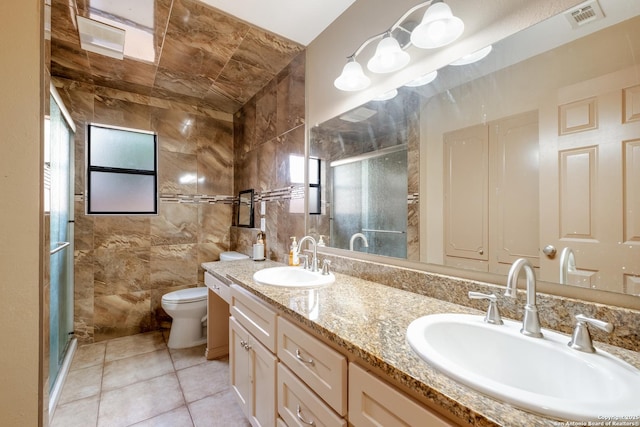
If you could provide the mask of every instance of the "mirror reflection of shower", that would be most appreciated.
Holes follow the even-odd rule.
[[[559,284],[568,284],[568,277],[569,273],[573,273],[577,272],[575,260],[575,255],[572,249],[566,246],[561,252],[560,257],[560,271]]]
[[[365,235],[361,233],[356,233],[352,235],[350,239],[349,250],[352,251],[354,250],[354,246],[355,242],[358,238],[362,240],[362,245],[365,249],[369,247],[368,241]]]
[[[403,144],[335,161],[330,164],[332,187],[331,243],[333,247],[354,250],[354,241],[359,237],[365,244],[357,246],[359,251],[375,253],[381,255],[406,258],[407,252],[407,226],[408,218],[407,195],[407,145]]]

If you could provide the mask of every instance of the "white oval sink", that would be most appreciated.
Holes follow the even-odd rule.
[[[257,282],[264,285],[287,287],[308,287],[328,285],[335,281],[335,277],[332,272],[325,276],[320,272],[312,272],[299,267],[273,267],[257,271],[252,278]]]
[[[640,422],[640,370],[606,352],[598,350],[594,353],[584,353],[567,347],[570,337],[553,331],[543,329],[543,338],[526,337],[520,333],[521,323],[504,319],[505,325],[491,325],[484,323],[482,316],[458,314],[437,314],[417,318],[407,328],[407,341],[419,356],[445,374],[470,387],[515,406],[546,416],[578,421],[623,419]]]

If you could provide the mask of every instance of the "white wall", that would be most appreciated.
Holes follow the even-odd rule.
[[[8,426],[35,426],[39,425],[41,392],[40,353],[41,243],[42,238],[41,183],[42,98],[43,40],[41,23],[43,6],[41,0],[0,1],[0,92],[2,99],[0,107],[0,299],[3,303],[0,317],[2,349],[0,353],[0,424]]]
[[[480,8],[476,1],[447,0],[454,13],[465,21],[465,31],[460,39],[448,47],[434,50],[425,50],[411,47],[408,51],[412,57],[410,65],[401,71],[390,75],[372,76],[372,84],[367,90],[355,93],[341,92],[333,86],[333,81],[341,72],[346,60],[365,40],[386,30],[411,7],[421,3],[415,0],[374,1],[370,0],[358,0],[308,46],[306,64],[307,124],[313,126],[365,102],[377,95],[393,88],[400,86],[414,77],[439,68],[466,54],[474,51],[580,3],[580,0],[483,0]],[[364,68],[375,47],[375,41],[357,59]]]

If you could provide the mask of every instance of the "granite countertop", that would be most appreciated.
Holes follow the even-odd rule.
[[[250,291],[266,302],[297,320],[313,331],[352,355],[381,370],[395,381],[412,389],[449,413],[473,425],[482,426],[557,426],[563,423],[520,410],[468,388],[434,369],[415,354],[406,341],[406,330],[411,321],[424,315],[439,313],[465,313],[485,315],[474,309],[349,276],[335,273],[336,282],[329,286],[314,288],[291,288],[260,285],[252,279],[253,274],[260,269],[284,265],[269,260],[260,262],[244,261],[202,263],[203,268],[225,283],[237,283]],[[640,368],[640,353],[597,342],[596,347],[611,353]]]

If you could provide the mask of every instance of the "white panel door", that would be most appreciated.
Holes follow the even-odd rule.
[[[629,112],[638,100],[640,91],[634,90],[639,84],[637,70],[632,68],[559,89],[556,100],[546,105],[541,122],[541,161],[545,170],[541,174],[541,246],[554,245],[558,253],[555,257],[542,256],[540,276],[544,280],[558,283],[560,279],[560,251],[566,247],[571,248],[575,255],[576,270],[568,274],[567,283],[574,285],[635,294],[640,292],[640,171],[640,117]]]

